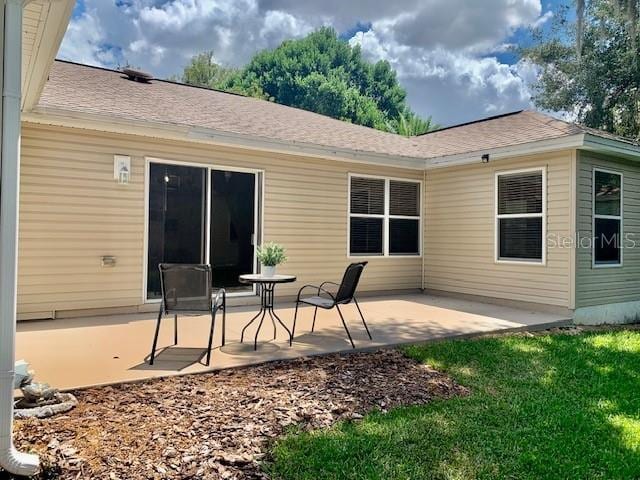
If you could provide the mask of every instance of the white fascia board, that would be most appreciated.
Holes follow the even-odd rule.
[[[620,156],[631,159],[640,160],[640,147],[631,144],[626,142],[586,133],[579,133],[572,135],[560,137],[552,139],[526,143],[518,145],[475,151],[469,153],[432,158],[425,161],[426,170],[468,164],[481,163],[483,155],[488,154],[491,162],[497,160],[508,158],[518,157],[568,149],[588,150]]]
[[[634,159],[640,159],[640,148],[628,143],[584,133],[577,134],[521,144],[425,159],[401,156],[394,156],[354,150],[335,148],[307,143],[284,141],[220,131],[212,129],[165,123],[128,119],[57,109],[37,107],[34,110],[22,113],[22,121],[33,123],[67,127],[112,133],[137,135],[155,138],[248,149],[350,162],[419,170],[428,170],[482,162],[482,156],[488,154],[491,162],[502,159],[525,156],[568,149],[578,149],[595,151],[623,156]]]
[[[23,113],[22,120],[26,122],[91,130],[103,132],[138,135],[150,137],[256,150],[351,162],[418,170],[424,170],[424,160],[417,158],[379,154],[354,150],[336,148],[305,143],[284,141],[226,132],[206,128],[147,121],[127,119],[48,108],[36,107],[33,111]]]
[[[633,160],[640,160],[640,147],[623,141],[602,137],[591,134],[585,134],[585,139],[584,144],[581,149],[620,156]]]
[[[567,149],[581,148],[584,142],[584,134],[573,135],[509,146],[482,150],[461,154],[430,158],[425,161],[425,167],[427,170],[468,164],[482,163],[482,156],[488,154],[490,163],[496,160],[530,155]]]
[[[43,22],[41,35],[36,39],[38,43],[34,47],[33,54],[34,58],[25,74],[22,96],[22,111],[29,111],[37,104],[48,77],[49,71],[57,53],[69,23],[75,4],[75,0],[59,0],[50,2],[44,6],[49,9]]]

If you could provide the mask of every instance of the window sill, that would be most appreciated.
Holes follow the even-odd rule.
[[[347,259],[353,260],[364,259],[376,259],[383,258],[381,259],[415,258],[422,258],[422,255],[377,255],[373,254],[373,255],[368,254],[366,255],[347,255]]]
[[[617,263],[619,264],[592,264],[592,269],[602,269],[615,268],[619,268],[623,267],[623,264],[621,263]]]
[[[495,263],[498,264],[515,265],[538,266],[546,266],[546,261],[541,261],[519,260],[497,259],[496,258]]]

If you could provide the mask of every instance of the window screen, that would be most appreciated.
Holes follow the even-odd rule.
[[[532,259],[542,259],[542,218],[536,217],[527,217],[523,218],[499,218],[500,244],[499,258],[521,259],[523,260]]]
[[[519,174],[507,174],[498,176],[498,214],[525,214],[542,213],[542,174],[539,170],[538,172]]]
[[[420,202],[419,196],[420,184],[412,182],[390,181],[390,215],[397,216],[419,216],[419,206]]]
[[[354,176],[350,180],[349,243],[349,254],[354,255],[420,255],[420,186],[418,182]]]
[[[618,173],[594,169],[593,180],[593,226],[594,230],[593,247],[593,265],[621,265],[622,256],[621,246],[622,234],[622,175]]]
[[[350,250],[352,254],[365,255],[383,255],[383,218],[374,218],[352,217],[350,223]]]
[[[419,220],[407,219],[401,219],[391,218],[389,221],[389,253],[392,255],[418,255],[420,250],[419,247]]]
[[[532,171],[499,174],[497,178],[497,239],[498,243],[497,254],[499,260],[532,261],[542,261],[543,255],[543,224],[544,220],[543,203],[543,173],[541,169]]]
[[[612,216],[620,216],[621,210],[621,175],[597,170],[594,173],[594,191],[595,215]]]
[[[385,211],[385,183],[384,179],[370,178],[352,177],[351,182],[351,214],[367,214],[384,215]]]

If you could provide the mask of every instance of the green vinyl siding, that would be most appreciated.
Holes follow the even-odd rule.
[[[576,308],[640,300],[640,164],[630,161],[588,152],[578,152],[577,183],[577,232],[579,241],[576,262]],[[622,266],[601,268],[592,266],[593,250],[587,240],[593,238],[592,224],[593,204],[593,193],[592,188],[594,167],[621,173],[623,177],[623,194],[622,207],[623,211],[622,230],[623,239],[626,243],[622,253]],[[636,242],[635,248],[630,248],[630,241]]]

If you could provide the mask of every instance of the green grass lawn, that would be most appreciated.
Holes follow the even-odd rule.
[[[292,434],[278,442],[272,450],[273,462],[265,466],[274,478],[285,479],[576,479],[640,479],[640,330],[587,333],[580,335],[510,336],[473,340],[444,342],[405,348],[406,354],[448,373],[462,384],[472,388],[471,396],[436,401],[428,405],[396,409],[386,414],[372,413],[358,423],[344,422],[329,430]]]

